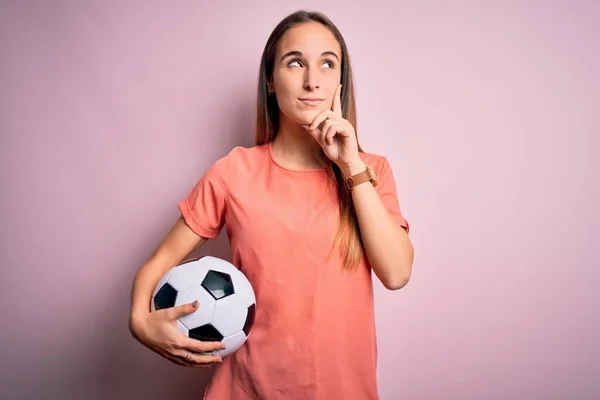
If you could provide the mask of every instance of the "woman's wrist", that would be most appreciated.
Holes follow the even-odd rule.
[[[357,174],[364,171],[366,168],[366,164],[360,159],[358,159],[358,160],[341,165],[340,168],[344,177],[349,177]]]
[[[132,310],[129,315],[129,325],[130,329],[136,329],[150,312],[146,310],[135,309],[137,310]]]

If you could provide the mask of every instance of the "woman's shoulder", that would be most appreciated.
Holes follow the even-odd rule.
[[[243,160],[247,159],[251,159],[259,157],[263,157],[267,151],[267,145],[253,145],[249,147],[239,146],[234,147],[228,154],[231,157],[235,157]]]
[[[250,147],[236,146],[234,147],[221,157],[210,167],[209,171],[216,173],[225,178],[230,176],[233,174],[238,174],[244,171],[247,171],[257,164],[260,159],[264,158],[265,152],[266,150],[265,145],[255,145]]]
[[[216,162],[226,165],[230,168],[243,168],[250,164],[255,164],[258,159],[264,158],[265,154],[267,150],[265,145],[254,145],[250,147],[238,146],[233,147],[227,154]]]

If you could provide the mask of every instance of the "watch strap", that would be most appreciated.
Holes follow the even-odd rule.
[[[363,183],[370,181],[374,185],[372,186],[377,186],[377,181],[374,173],[368,165],[365,170],[352,176],[346,178],[345,181],[346,188],[351,191],[357,186]]]

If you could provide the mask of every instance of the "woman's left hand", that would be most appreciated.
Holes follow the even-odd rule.
[[[325,110],[321,112],[315,117],[310,126],[303,126],[319,144],[328,158],[343,169],[351,165],[360,164],[361,160],[359,154],[355,130],[351,123],[342,117],[341,96],[341,85],[339,85],[335,93],[331,110]]]

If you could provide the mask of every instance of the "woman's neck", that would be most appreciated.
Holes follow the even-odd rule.
[[[280,119],[280,127],[277,135],[272,144],[272,148],[273,156],[283,165],[292,169],[301,170],[311,170],[325,168],[328,166],[328,161],[320,146],[306,130],[300,125],[294,122],[288,120],[282,115]]]

